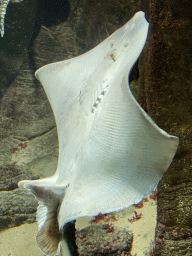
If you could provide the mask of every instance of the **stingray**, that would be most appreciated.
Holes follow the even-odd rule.
[[[170,135],[157,126],[145,111],[139,105],[131,93],[128,82],[128,76],[134,64],[138,58],[144,46],[148,31],[148,25],[143,12],[137,12],[131,20],[90,51],[77,57],[63,61],[49,64],[36,71],[36,77],[42,83],[54,113],[57,127],[59,143],[59,158],[56,173],[51,177],[35,180],[26,180],[19,182],[19,187],[28,189],[35,195],[39,202],[37,213],[38,229],[37,242],[41,250],[47,255],[54,255],[59,252],[62,236],[63,227],[69,222],[85,216],[94,216],[100,213],[104,214],[126,208],[141,201],[143,197],[149,194],[158,183],[172,161],[178,145],[178,138]]]

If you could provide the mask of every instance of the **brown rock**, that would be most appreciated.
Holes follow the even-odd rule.
[[[190,14],[192,10],[190,1],[158,1],[154,0],[150,2],[147,16],[150,23],[150,28],[148,40],[148,46],[143,54],[143,65],[142,76],[140,80],[143,87],[142,105],[159,126],[168,132],[173,135],[179,136],[180,142],[178,150],[174,160],[170,168],[165,174],[158,187],[158,223],[156,233],[156,246],[155,255],[192,255],[192,235],[191,231],[192,221],[192,195],[191,191],[192,181],[192,163],[191,165],[192,155],[192,103],[191,99],[192,89],[191,85],[192,55],[192,48],[191,41],[192,35]]]
[[[31,223],[35,221],[36,217],[37,201],[33,195],[25,190],[17,189],[13,191],[5,191],[0,193],[0,230],[4,230],[4,229],[13,227],[18,226],[25,223]]]
[[[17,188],[18,188],[18,182],[24,179],[36,179],[40,178],[37,176],[33,176],[28,173],[28,175],[23,171],[22,171],[13,165],[8,166],[0,167],[0,191],[6,191],[13,190]]]
[[[76,242],[79,249],[78,250],[80,256],[102,255],[120,255],[122,251],[130,251],[133,237],[132,238],[132,234],[125,231],[119,230],[115,228],[111,225],[105,224],[101,225],[93,225],[89,227],[86,228],[80,232],[76,230]]]

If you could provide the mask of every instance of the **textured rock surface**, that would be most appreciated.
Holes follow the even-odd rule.
[[[130,251],[131,247],[132,239],[132,235],[126,231],[118,230],[117,228],[114,232],[113,228],[106,224],[105,226],[98,225],[93,227],[88,227],[80,232],[80,236],[79,236],[77,231],[77,242],[79,255],[85,256],[98,255],[108,255],[116,253],[120,253],[119,254],[123,251]]]
[[[0,90],[0,99],[4,93],[13,80],[16,76],[24,59],[27,55],[29,46],[34,33],[35,21],[37,13],[37,0],[30,1],[27,0],[16,3],[11,2],[8,4],[6,17],[5,18],[5,31],[4,38],[0,37],[0,85],[1,83]]]
[[[180,141],[179,147],[174,161],[169,169],[165,174],[158,187],[158,221],[156,239],[156,246],[155,255],[192,255],[192,234],[191,230],[192,224],[192,144],[192,103],[191,98],[192,94],[191,79],[192,47],[191,43],[192,33],[191,26],[192,24],[191,19],[192,7],[190,1],[158,1],[154,0],[148,2],[147,16],[151,25],[148,40],[148,47],[143,55],[144,66],[143,75],[140,82],[143,86],[143,106],[158,125],[170,133],[179,137]]]
[[[20,180],[27,179],[37,179],[40,177],[38,176],[33,176],[28,172],[27,174],[26,171],[22,171],[14,166],[15,165],[11,165],[9,166],[0,167],[0,191],[7,191],[16,189],[18,187],[17,185]]]
[[[37,206],[37,202],[33,195],[26,191],[18,189],[18,185],[17,185],[20,180],[27,179],[38,179],[40,176],[32,176],[30,172],[27,172],[17,168],[13,165],[8,165],[0,168],[0,226],[0,230],[4,230],[4,229],[12,227],[21,225],[23,223],[30,223],[35,221],[35,215]]]
[[[26,190],[17,189],[13,191],[5,191],[0,193],[0,230],[4,230],[4,229],[16,226],[18,226],[24,223],[31,223],[35,221],[37,204],[38,204],[37,201],[31,193],[27,192],[26,191]]]
[[[135,0],[127,1],[117,0],[104,0],[106,1],[98,0],[99,1],[84,0],[80,1],[72,0],[71,3],[71,13],[68,21],[76,32],[77,36],[76,40],[80,48],[80,53],[84,52],[91,49],[120,27],[126,23],[137,11],[141,10],[141,1]]]
[[[37,206],[37,202],[33,196],[25,191],[15,190],[19,181],[25,179],[36,179],[42,176],[53,174],[56,168],[58,153],[57,130],[56,132],[55,123],[52,111],[45,94],[42,88],[38,87],[35,81],[33,73],[29,66],[29,61],[23,64],[18,75],[12,84],[5,92],[1,102],[1,109],[0,130],[1,134],[0,151],[1,158],[0,161],[0,190],[5,192],[0,193],[0,230],[20,225],[24,223],[30,223],[35,221],[35,215]],[[13,191],[6,192],[8,189]]]

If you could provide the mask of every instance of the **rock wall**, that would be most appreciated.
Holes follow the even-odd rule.
[[[159,1],[153,0],[148,2],[146,11],[150,24],[150,30],[148,40],[148,46],[143,54],[143,71],[141,80],[142,92],[142,105],[159,126],[168,132],[179,137],[180,141],[178,150],[171,166],[164,176],[158,186],[158,222],[156,232],[156,246],[155,255],[192,255],[192,234],[191,230],[192,224],[192,130],[192,85],[192,81],[191,77],[192,71],[192,43],[191,45],[192,32],[191,28],[192,24],[191,20],[192,6],[190,1]]]

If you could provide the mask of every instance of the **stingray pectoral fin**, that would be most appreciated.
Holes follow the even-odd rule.
[[[57,216],[59,207],[60,207],[60,201],[59,196],[50,190],[47,190],[42,187],[30,185],[27,186],[36,197],[39,201],[39,205],[37,211],[38,232],[36,238],[37,243],[39,247],[46,255],[53,256],[59,253],[60,249],[60,243],[62,238],[62,234],[59,230],[58,220]]]
[[[110,84],[115,78],[118,73],[123,73],[125,68],[131,69],[132,66],[137,59],[145,43],[149,25],[144,16],[144,12],[137,12],[132,19],[91,50],[77,57],[63,61],[50,64],[42,67],[35,73],[36,77],[42,84],[48,97],[50,103],[52,107],[56,121],[59,140],[59,163],[62,161],[64,152],[71,143],[70,138],[74,137],[77,140],[79,125],[91,113],[96,102],[97,96],[101,98]],[[65,168],[58,172],[64,173],[68,170]],[[70,156],[64,161],[71,161]]]
[[[158,127],[139,105],[131,94],[128,84],[126,71],[124,75],[119,74],[109,88],[105,95],[93,114],[94,118],[87,141],[84,143],[84,147],[77,163],[78,172],[73,182],[71,182],[61,206],[59,216],[59,226],[68,221],[83,216],[93,216],[99,213],[105,213],[119,210],[130,206],[138,202],[156,186],[172,161],[178,145],[178,138],[170,135]]]
[[[37,213],[37,218],[38,224],[40,227],[41,223],[43,223],[42,227],[39,230],[36,237],[36,240],[39,247],[46,255],[55,255],[59,253],[60,249],[60,244],[62,237],[62,232],[59,231],[58,219],[57,218],[58,207],[47,208],[46,206],[41,203],[38,208]]]
[[[37,214],[36,218],[38,223],[38,232],[36,238],[37,243],[40,248],[46,255],[53,256],[59,253],[61,248],[60,247],[60,243],[62,238],[62,234],[59,230],[58,217],[58,213],[60,206],[60,202],[64,195],[64,188],[62,193],[56,193],[52,191],[58,191],[58,188],[54,188],[54,185],[50,186],[50,184],[46,186],[41,185],[41,180],[37,180],[33,181],[26,180],[19,183],[19,186],[30,190],[37,199],[39,201],[39,205],[37,209]]]

